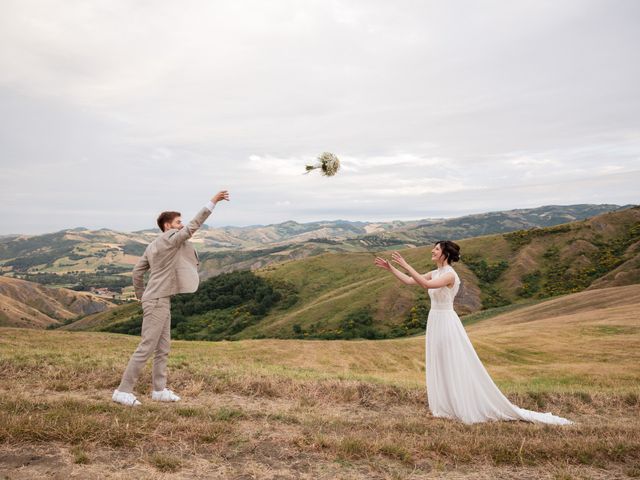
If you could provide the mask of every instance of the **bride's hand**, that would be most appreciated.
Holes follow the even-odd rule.
[[[409,265],[405,259],[404,259],[397,251],[392,253],[392,261],[393,261],[402,267],[406,269]]]
[[[380,257],[376,257],[375,261],[375,265],[380,268],[391,271],[391,266],[389,262],[386,260]]]

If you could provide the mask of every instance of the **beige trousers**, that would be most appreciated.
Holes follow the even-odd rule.
[[[171,322],[170,307],[170,296],[142,301],[143,313],[143,318],[140,343],[130,359],[118,388],[119,391],[131,393],[140,373],[150,356],[154,354],[152,375],[153,391],[161,391],[166,387],[168,354],[170,350],[170,326]]]

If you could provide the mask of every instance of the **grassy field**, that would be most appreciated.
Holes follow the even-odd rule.
[[[489,372],[512,401],[525,408],[553,412],[578,422],[572,427],[554,427],[515,422],[471,425],[431,417],[427,408],[424,384],[424,336],[380,341],[249,340],[234,342],[174,342],[170,359],[170,385],[184,397],[180,404],[160,404],[149,401],[150,373],[147,368],[137,389],[144,406],[131,410],[109,400],[138,338],[104,333],[0,329],[0,477],[5,478],[282,478],[398,478],[640,478],[640,299],[640,285],[619,288],[598,290],[561,297],[474,321],[467,330]]]

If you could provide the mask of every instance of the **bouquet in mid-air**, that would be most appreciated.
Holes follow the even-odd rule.
[[[332,153],[325,152],[318,156],[316,165],[306,165],[306,174],[315,169],[320,169],[323,176],[331,176],[335,175],[338,171],[340,167],[340,162],[337,156]]]

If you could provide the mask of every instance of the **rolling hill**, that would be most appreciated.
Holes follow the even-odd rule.
[[[537,208],[485,213],[450,219],[384,222],[350,222],[341,220],[307,223],[303,224],[291,221],[267,226],[203,228],[192,239],[201,254],[201,278],[208,278],[221,273],[244,269],[257,269],[275,263],[309,257],[329,252],[371,252],[427,244],[439,238],[464,238],[494,233],[502,233],[524,228],[543,227],[586,218],[605,212],[618,210],[623,207],[605,204],[599,205],[546,206]],[[96,230],[75,228],[43,235],[12,235],[0,237],[0,274],[37,282],[82,290],[97,288],[108,288],[122,298],[131,297],[130,274],[133,265],[146,246],[158,234],[157,230],[146,230],[129,233],[118,232],[106,229]]]
[[[195,311],[181,311],[175,322],[176,334],[190,339],[297,338],[313,338],[332,339],[361,337],[370,338],[398,337],[418,333],[424,328],[429,301],[425,292],[416,287],[405,288],[390,275],[373,266],[374,253],[355,252],[326,254],[267,266],[255,272],[271,285],[287,285],[295,294],[295,302],[289,294],[287,303],[277,303],[258,315],[247,316],[247,304],[240,300],[210,309],[200,308]],[[463,282],[455,306],[460,315],[512,305],[525,305],[551,297],[588,290],[636,283],[640,250],[640,207],[634,207],[571,223],[460,240],[463,261],[456,268]],[[86,328],[111,329],[120,324],[115,331],[134,331],[140,315],[122,307],[107,315],[98,315],[85,322]],[[407,249],[402,252],[412,265],[425,272],[432,269],[429,246]],[[211,300],[203,297],[207,289],[205,283],[198,294],[183,297],[183,302],[201,305]],[[227,277],[220,276],[208,281],[221,283],[222,293]],[[229,328],[221,328],[225,321]]]
[[[262,227],[225,227],[224,231],[235,239],[227,245],[209,243],[207,235],[214,235],[215,229],[208,229],[202,244],[201,265],[201,277],[205,279],[222,273],[245,269],[255,270],[273,264],[329,253],[375,252],[384,250],[405,248],[428,244],[443,238],[458,239],[538,227],[545,227],[583,219],[607,212],[627,208],[614,205],[595,205],[545,206],[537,208],[484,213],[448,219],[438,219],[368,223],[339,221],[302,224],[290,222]],[[241,242],[247,238],[251,239],[253,243]]]
[[[593,286],[601,288],[614,284],[620,285],[633,283],[638,274],[636,267],[640,253],[640,208],[635,207],[601,215],[589,219],[562,225],[466,239],[461,240],[462,261],[456,268],[462,280],[462,288],[456,299],[456,308],[461,315],[486,308],[581,291]],[[290,337],[294,324],[300,325],[299,330],[311,336],[327,330],[334,330],[349,313],[364,309],[370,310],[374,326],[378,324],[382,331],[391,332],[394,328],[404,328],[413,307],[426,300],[419,297],[424,294],[418,289],[402,287],[392,276],[373,267],[373,255],[359,253],[326,255],[270,267],[258,272],[268,278],[290,282],[297,288],[300,302],[285,312],[274,311],[262,321],[238,335],[240,339],[258,335]],[[406,250],[402,252],[412,265],[425,272],[430,270],[430,246]]]
[[[110,302],[87,293],[77,292],[61,288],[51,288],[36,283],[5,277],[0,277],[0,326],[7,326],[33,328],[44,328],[59,325],[77,318],[109,309],[114,305]]]

